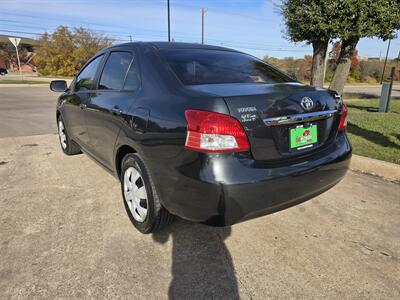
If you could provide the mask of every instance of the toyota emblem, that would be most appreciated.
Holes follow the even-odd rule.
[[[309,97],[303,97],[301,100],[300,105],[301,103],[302,108],[306,110],[306,111],[310,111],[313,108],[314,104],[313,100]]]

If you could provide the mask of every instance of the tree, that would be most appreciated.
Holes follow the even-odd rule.
[[[35,58],[35,62],[40,73],[44,75],[74,76],[81,68],[87,60],[100,50],[111,45],[113,40],[102,35],[98,35],[86,29],[81,27],[70,30],[65,26],[59,26],[55,32],[51,34],[43,34],[39,40],[40,46]]]
[[[333,63],[331,64],[334,64],[334,68],[336,69],[336,64],[338,63],[342,45],[340,41],[338,41],[334,43],[331,51],[329,54],[329,61]],[[358,51],[355,49],[352,54],[351,59],[351,65],[350,70],[352,71],[358,68],[360,64],[360,61],[358,55]]]
[[[372,0],[341,0],[340,3],[339,17],[341,21],[341,26],[338,35],[342,42],[335,72],[331,83],[330,88],[342,93],[344,88],[345,83],[349,74],[353,55],[359,40],[365,37],[376,37],[385,40],[395,37],[396,30],[400,28],[400,0],[382,0],[378,1]]]
[[[283,0],[281,7],[281,12],[284,18],[285,24],[287,29],[286,34],[289,39],[294,42],[305,42],[312,45],[313,51],[311,85],[322,87],[323,85],[326,54],[328,45],[331,39],[335,38],[340,27],[340,22],[336,17],[337,10],[339,5],[339,1],[329,0]]]
[[[332,49],[330,53],[329,54],[329,59],[333,61],[335,63],[337,62],[340,54],[341,44],[341,42],[339,41],[337,41],[333,43]]]
[[[10,62],[12,66],[18,66],[16,52],[15,48],[11,42],[5,41],[7,42],[1,43],[0,44],[0,53],[2,53],[6,60]],[[21,61],[21,65],[25,60],[26,62],[26,58],[28,55],[28,51],[20,46],[18,48],[19,54]],[[5,67],[10,67],[11,69],[11,66],[7,66]]]

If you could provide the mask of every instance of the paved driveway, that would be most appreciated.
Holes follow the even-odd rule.
[[[168,298],[187,299],[232,299],[240,297],[244,299],[287,298],[400,298],[400,185],[367,175],[350,172],[342,182],[328,192],[303,204],[278,213],[225,228],[214,228],[179,220],[164,231],[153,235],[141,235],[131,225],[123,206],[118,182],[85,155],[69,157],[62,154],[55,133],[54,110],[55,96],[35,87],[16,91],[5,100],[2,96],[11,91],[0,88],[0,153],[0,298],[105,298],[164,299]],[[29,119],[29,126],[18,127],[20,119]]]

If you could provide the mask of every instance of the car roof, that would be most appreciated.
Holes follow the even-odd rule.
[[[166,42],[157,41],[153,42],[133,42],[114,45],[106,49],[110,49],[118,47],[122,47],[143,48],[147,48],[149,47],[159,49],[200,49],[219,50],[239,52],[233,49],[217,46],[211,45],[207,45],[196,43],[171,42]]]

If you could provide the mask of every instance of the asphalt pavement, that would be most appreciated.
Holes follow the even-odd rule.
[[[381,85],[346,85],[344,91],[345,93],[349,93],[356,94],[366,95],[372,98],[380,98],[382,87]],[[391,94],[393,99],[400,99],[400,86],[397,84],[395,84],[392,89],[392,94]]]
[[[13,90],[0,88],[0,296],[6,299],[59,298],[207,299],[326,298],[331,299],[352,298],[400,299],[400,185],[372,176],[350,171],[343,181],[329,191],[305,203],[277,213],[225,228],[215,228],[179,220],[160,233],[149,235],[139,234],[131,224],[124,209],[118,181],[85,155],[69,157],[62,154],[55,131],[54,108],[56,96],[40,88],[34,87]],[[17,127],[20,120],[27,120],[28,126]]]

